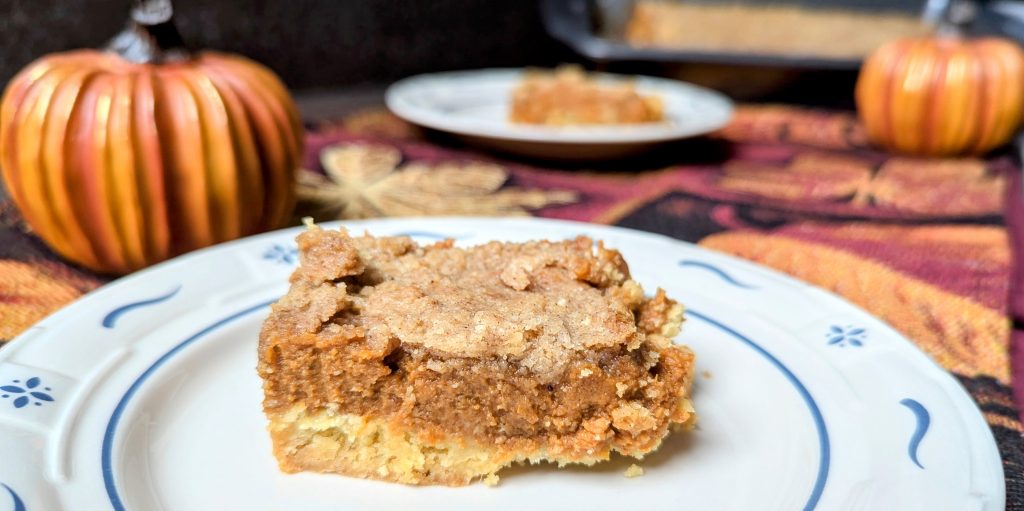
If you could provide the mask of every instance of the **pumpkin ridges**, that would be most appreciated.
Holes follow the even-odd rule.
[[[246,106],[246,114],[255,132],[254,142],[262,157],[264,178],[266,182],[264,199],[265,205],[264,223],[259,226],[265,228],[274,227],[287,213],[288,202],[279,199],[283,194],[289,193],[293,185],[289,179],[290,175],[286,168],[289,162],[288,156],[280,133],[264,104],[247,94],[243,84],[239,84],[239,79],[228,70],[220,73],[222,77]]]
[[[949,122],[948,117],[943,110],[943,101],[949,84],[946,80],[947,70],[949,59],[949,48],[943,45],[937,48],[933,67],[929,79],[933,86],[926,88],[925,93],[924,130],[923,139],[921,144],[923,152],[927,153],[935,150],[938,146],[942,131]]]
[[[893,131],[892,109],[894,81],[891,77],[895,74],[893,70],[900,66],[903,59],[904,51],[896,51],[911,44],[906,40],[893,42],[895,49],[890,51],[881,51],[871,57],[865,65],[863,94],[858,95],[858,104],[865,105],[861,112],[861,118],[868,129],[868,135],[874,140],[891,140]],[[869,99],[875,94],[880,94],[881,98],[877,103]],[[872,105],[877,105],[873,110],[871,109]]]
[[[978,114],[975,118],[974,128],[964,150],[969,151],[979,146],[990,127],[991,120],[994,115],[993,110],[995,106],[992,101],[997,95],[995,88],[999,86],[994,80],[998,76],[992,76],[993,69],[978,46],[972,44],[970,48],[977,68],[977,82],[976,86],[980,108]]]
[[[191,247],[206,246],[214,242],[208,199],[205,164],[202,154],[196,154],[196,148],[202,147],[202,138],[194,124],[199,115],[197,105],[190,91],[175,73],[157,68],[156,88],[158,92],[156,100],[158,126],[161,133],[161,147],[165,149],[163,153],[170,211],[178,212],[169,215],[171,222],[172,253],[177,254]]]
[[[258,64],[254,64],[251,69],[264,77],[264,81],[276,95],[278,101],[273,104],[283,108],[290,122],[290,130],[285,132],[286,140],[289,133],[293,136],[289,141],[293,142],[293,157],[290,164],[287,168],[288,182],[293,182],[295,173],[300,164],[303,153],[304,139],[304,130],[298,109],[283,83],[269,70]],[[293,186],[288,186],[284,197],[283,216],[279,217],[271,227],[283,226],[288,220],[288,216],[294,208],[296,197]],[[244,58],[245,62],[251,62]]]
[[[1007,86],[1013,98],[1012,106],[1003,111],[1006,123],[1001,131],[999,139],[1011,137],[1024,118],[1024,87]],[[1024,51],[1014,44],[1008,44],[1001,53],[1004,65],[1008,68],[1007,72],[1010,76],[1007,82],[1016,83],[1024,82]],[[989,145],[994,148],[998,145],[999,140],[993,140]]]
[[[987,150],[996,146],[999,140],[1009,137],[1020,123],[1024,106],[1024,88],[1009,86],[1015,79],[1019,80],[1024,74],[1024,56],[1018,47],[1004,45],[997,41],[993,41],[993,50],[996,55],[1007,78],[1004,82],[1004,88],[1006,96],[1006,107],[1000,110],[997,116],[998,126],[994,135],[986,144]]]
[[[238,202],[238,183],[239,179],[230,136],[229,120],[223,103],[218,92],[206,78],[198,71],[181,69],[182,82],[188,86],[196,100],[200,118],[199,124],[203,142],[202,149],[207,172],[206,176],[214,233],[218,242],[239,237],[241,233],[241,222],[240,217],[243,213]]]
[[[58,85],[66,74],[62,72],[48,73],[28,92],[24,104],[15,117],[16,131],[13,135],[12,145],[17,147],[15,166],[21,178],[18,192],[12,196],[33,226],[47,242],[51,244],[59,254],[71,253],[71,247],[60,231],[49,227],[56,225],[55,215],[48,207],[50,201],[44,176],[38,167],[44,149],[42,133],[49,104]]]
[[[86,218],[81,218],[100,258],[112,271],[119,272],[127,269],[127,262],[118,240],[115,211],[111,211],[111,188],[106,159],[107,133],[105,128],[109,118],[109,102],[112,91],[110,73],[96,72],[83,82],[80,101],[76,103],[70,122],[69,132],[73,135],[68,142],[72,161],[76,163],[70,174],[78,178],[78,186],[71,189],[78,191]]]
[[[281,106],[289,121],[290,126],[296,142],[301,146],[303,128],[301,118],[297,108],[282,81],[268,69],[255,61],[236,55],[225,54],[214,52],[208,52],[224,60],[234,62],[242,68],[254,74],[274,96],[278,101],[272,104]]]
[[[974,126],[960,120],[977,118],[977,112],[980,107],[980,98],[970,85],[975,79],[976,70],[972,53],[967,47],[957,46],[950,54],[947,61],[945,81],[949,92],[946,101],[940,101],[940,108],[944,109],[942,130],[937,137],[938,141],[932,148],[932,154],[945,154],[959,152],[965,148]]]
[[[984,92],[986,100],[980,128],[974,143],[969,147],[969,152],[976,152],[983,148],[987,140],[993,135],[997,125],[997,111],[996,104],[1002,104],[1004,87],[1001,86],[1003,71],[997,61],[986,58],[981,60],[984,65],[984,73],[986,78],[984,82]],[[985,53],[982,47],[976,45],[976,52]]]
[[[30,89],[39,83],[44,76],[54,71],[53,58],[44,58],[35,62],[15,75],[5,88],[0,104],[0,171],[8,184],[9,192],[14,196],[20,196],[20,181],[16,169],[16,158],[17,144],[7,141],[17,130],[17,126],[14,122],[18,109],[25,106],[23,100]]]
[[[275,136],[284,141],[285,155],[285,163],[281,168],[284,175],[283,180],[286,184],[278,191],[281,202],[276,214],[269,216],[270,224],[266,227],[276,227],[286,222],[287,217],[293,206],[294,195],[292,183],[294,179],[294,171],[301,157],[301,136],[292,129],[297,115],[297,111],[280,82],[261,74],[262,66],[243,58],[231,56],[223,56],[215,54],[204,55],[205,61],[213,67],[218,67],[226,71],[225,75],[232,79],[236,76],[248,76],[249,91],[258,96],[258,103],[265,105],[276,128]],[[280,89],[281,94],[274,93],[275,88]],[[287,137],[289,133],[296,134],[294,138]],[[255,86],[260,83],[262,87]]]
[[[1002,140],[1009,136],[1020,121],[1020,114],[1022,106],[1022,89],[1009,84],[1019,84],[1021,55],[1015,53],[1020,51],[1014,46],[1007,47],[1003,42],[996,40],[982,40],[977,42],[978,51],[987,52],[991,57],[991,69],[998,72],[998,79],[992,80],[994,91],[998,99],[992,100],[993,108],[987,129],[972,148],[973,152],[983,152],[993,148]],[[994,108],[997,104],[1001,108]]]
[[[253,87],[253,91],[261,95],[260,100],[269,106],[276,126],[277,134],[285,143],[286,155],[286,162],[280,171],[284,174],[283,180],[286,184],[278,192],[278,199],[281,203],[277,215],[271,218],[271,222],[267,227],[272,228],[281,226],[287,221],[289,213],[293,208],[294,191],[294,172],[299,163],[301,156],[301,141],[288,136],[292,132],[290,116],[281,103],[274,101],[274,95],[270,90],[257,87]],[[269,93],[271,98],[266,97]]]
[[[885,106],[882,110],[881,124],[883,128],[884,138],[888,147],[893,147],[897,129],[896,124],[896,112],[899,107],[895,101],[895,97],[901,72],[905,65],[905,61],[909,58],[906,49],[902,47],[901,51],[894,51],[892,60],[888,62],[888,67],[881,85],[882,89],[881,96]],[[900,44],[904,47],[912,43],[908,41]]]
[[[74,162],[67,158],[66,148],[71,137],[69,133],[70,124],[65,121],[70,118],[78,102],[85,82],[94,72],[87,69],[75,70],[77,66],[69,66],[73,71],[61,80],[49,107],[46,124],[43,129],[44,147],[40,160],[42,167],[40,171],[46,177],[56,222],[56,230],[66,236],[72,250],[78,254],[84,264],[97,265],[99,260],[91,239],[84,230],[73,205],[78,198],[77,190],[69,189],[67,176],[69,164]]]
[[[895,110],[897,114],[894,120],[894,139],[898,148],[910,152],[920,152],[924,142],[917,125],[926,108],[926,78],[931,76],[932,59],[930,49],[921,42],[916,42],[908,52],[902,82],[895,92],[893,100],[898,106]]]
[[[79,222],[104,271],[116,270],[124,265],[124,258],[117,246],[117,233],[106,207],[106,185],[102,149],[105,143],[105,128],[100,135],[95,125],[105,122],[102,100],[104,74],[91,69],[89,74],[83,79],[79,96],[68,120],[68,133],[65,140],[66,181],[68,189],[75,199],[72,204]]]
[[[125,74],[112,75],[113,87],[109,120],[107,124],[107,156],[108,174],[115,200],[112,204],[114,208],[120,242],[126,257],[128,268],[134,270],[145,266],[146,257],[143,225],[144,221],[135,168],[135,150],[131,142],[131,91],[133,84],[133,76]]]
[[[976,107],[971,118],[966,118],[963,124],[970,127],[963,139],[962,145],[956,148],[950,150],[965,151],[976,143],[979,131],[983,128],[984,117],[984,113],[987,96],[984,84],[987,79],[985,66],[980,62],[977,50],[973,45],[966,47],[970,56],[972,83],[966,85],[972,89]]]
[[[896,135],[895,113],[900,107],[896,102],[896,89],[898,85],[897,80],[898,75],[897,70],[906,65],[906,60],[909,58],[907,49],[913,46],[913,40],[904,40],[900,45],[900,51],[895,51],[892,58],[888,63],[887,74],[881,84],[885,107],[882,111],[882,123],[884,127],[884,137],[888,140],[893,140]]]
[[[8,139],[5,144],[6,149],[5,153],[10,161],[4,162],[4,170],[16,173],[14,179],[7,183],[8,191],[20,208],[24,209],[26,218],[33,218],[32,222],[38,222],[34,218],[36,214],[36,208],[28,199],[31,194],[26,188],[32,184],[24,181],[20,169],[33,161],[31,157],[26,157],[27,145],[21,142],[27,136],[22,128],[37,109],[37,105],[41,97],[46,98],[48,88],[52,88],[50,84],[59,78],[53,77],[56,73],[52,71],[34,81],[27,87],[19,105],[11,114],[10,128],[7,133]]]
[[[915,81],[918,85],[910,97],[911,101],[906,106],[904,113],[909,119],[906,124],[910,126],[916,125],[928,112],[929,101],[928,88],[924,86],[934,73],[933,53],[931,48],[919,47],[914,55],[913,66]],[[904,137],[910,147],[915,147],[914,152],[922,152],[925,142],[925,138],[919,130],[908,130]]]
[[[896,64],[897,71],[894,75],[894,79],[890,82],[889,91],[891,104],[893,105],[890,115],[890,135],[893,141],[893,145],[900,148],[904,148],[904,133],[908,130],[903,120],[907,117],[904,115],[906,106],[903,100],[903,88],[914,60],[914,51],[916,44],[915,42],[902,56]]]
[[[247,59],[243,59],[239,57],[234,58],[250,63],[250,69],[258,75],[262,77],[264,83],[275,96],[278,101],[274,104],[282,106],[290,122],[291,131],[287,132],[292,134],[296,149],[295,153],[297,158],[296,163],[302,158],[303,142],[303,135],[304,131],[301,118],[297,107],[288,92],[284,84],[278,77],[262,66]]]
[[[125,212],[120,208],[118,176],[114,171],[112,146],[114,142],[110,138],[110,125],[113,120],[117,75],[107,72],[100,72],[94,84],[98,94],[97,101],[96,122],[92,128],[96,142],[92,148],[100,177],[99,204],[104,227],[113,237],[111,251],[117,253],[121,260],[112,262],[116,265],[113,272],[122,273],[132,270],[130,248],[126,243],[126,232]]]
[[[159,143],[159,136],[155,108],[155,95],[152,72],[150,66],[143,66],[134,76],[134,86],[132,94],[132,115],[133,121],[132,144],[135,148],[135,169],[142,169],[137,183],[139,187],[139,194],[143,199],[141,204],[146,226],[144,237],[148,261],[165,259],[170,256],[171,247],[170,221],[168,215],[168,197],[165,185],[165,172],[164,161]]]
[[[262,76],[262,81],[266,90],[276,101],[269,102],[274,111],[278,112],[278,119],[285,124],[280,127],[290,150],[291,162],[290,171],[294,170],[302,156],[302,131],[301,121],[298,115],[297,109],[291,101],[284,86],[268,72],[260,67],[253,66],[248,69],[253,75],[258,77]],[[292,137],[286,136],[289,134],[295,135]]]
[[[224,103],[229,120],[232,144],[239,170],[240,204],[243,210],[241,229],[246,234],[257,232],[261,223],[265,208],[263,182],[260,170],[259,156],[254,141],[257,134],[250,125],[241,101],[233,90],[223,79],[217,71],[210,71],[208,76]]]
[[[38,100],[38,91],[30,104],[26,99],[33,88],[39,87],[44,79],[53,80],[47,76],[55,71],[50,59],[42,59],[16,75],[15,79],[6,87],[0,108],[0,170],[3,174],[8,192],[29,223],[37,225],[36,213],[26,201],[19,169],[19,146],[17,142],[21,125],[18,120],[25,117],[34,106],[34,101]]]

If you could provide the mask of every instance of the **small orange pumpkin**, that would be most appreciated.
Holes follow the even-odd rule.
[[[133,9],[130,27],[112,41],[109,51],[81,50],[44,56],[31,64],[11,80],[0,104],[0,167],[9,193],[33,230],[59,254],[92,270],[122,274],[191,250],[280,226],[289,217],[294,201],[293,176],[302,151],[302,129],[297,110],[285,87],[272,72],[257,63],[235,55],[210,52],[186,53],[172,22],[169,0],[148,0]]]
[[[1024,111],[1024,53],[1015,42],[998,38],[965,39],[958,37],[937,36],[896,40],[879,48],[863,64],[856,87],[856,101],[859,115],[871,140],[882,147],[904,153],[925,156],[942,156],[984,153],[1007,142],[1021,122]]]

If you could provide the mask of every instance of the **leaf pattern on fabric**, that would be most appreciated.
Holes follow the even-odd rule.
[[[904,158],[892,158],[882,165],[869,185],[862,190],[859,199],[865,201],[869,199],[876,205],[904,211],[926,214],[954,212],[967,215],[1000,214],[1002,209],[1005,185],[1005,178],[990,173],[983,161],[974,159],[929,161]]]
[[[301,170],[298,177],[298,195],[300,200],[311,204],[322,213],[326,213],[340,219],[372,218],[386,216],[441,216],[446,215],[523,216],[530,209],[575,202],[578,194],[568,191],[523,189],[503,186],[509,175],[498,165],[476,162],[458,163],[452,162],[428,163],[416,161],[403,163],[401,153],[393,147],[381,145],[342,144],[326,147],[319,156],[326,175]]]
[[[788,105],[768,104],[766,105],[743,105],[738,108],[732,121],[729,125],[718,132],[717,136],[729,140],[746,143],[755,142],[787,143],[832,149],[861,149],[869,146],[865,131],[855,114],[825,110],[801,108]]]
[[[61,275],[50,274],[48,268],[40,264],[8,260],[0,260],[0,274],[2,281],[0,288],[0,323],[0,341],[12,339],[30,326],[79,296],[84,290],[77,289],[72,283],[61,279]]]
[[[878,208],[927,215],[993,215],[1002,212],[1005,177],[990,171],[982,160],[972,159],[930,160],[894,157],[879,165],[867,159],[831,153],[810,152],[797,155],[787,163],[770,163],[739,160],[725,163],[717,184],[727,190],[775,199],[794,201],[820,201],[845,202],[865,208]]]
[[[936,286],[906,275],[883,264],[828,246],[792,239],[776,233],[771,235],[753,232],[726,232],[709,236],[700,242],[701,246],[730,253],[783,271],[800,279],[837,293],[893,326],[936,360],[942,367],[962,375],[972,377],[988,375],[1005,385],[1011,380],[1008,351],[1010,321],[1006,316],[969,298],[945,291]]]
[[[729,190],[788,200],[827,200],[852,199],[870,182],[872,175],[871,163],[852,157],[815,153],[799,155],[786,165],[780,165],[740,160],[726,163],[723,167],[719,185]]]

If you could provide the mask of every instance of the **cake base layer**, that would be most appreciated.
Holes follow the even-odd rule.
[[[512,464],[550,462],[560,465],[577,464],[591,465],[609,459],[610,451],[607,445],[584,452],[562,452],[555,454],[539,448],[524,449],[520,446],[473,445],[441,435],[408,429],[392,421],[324,410],[308,411],[301,405],[296,405],[287,411],[269,414],[269,427],[275,456],[282,471],[290,473],[305,471],[335,473],[355,477],[383,480],[407,484],[434,484],[461,486],[487,477]],[[578,435],[573,435],[560,443],[576,443]],[[692,420],[682,426],[686,428],[694,425]],[[681,406],[691,409],[688,401]]]

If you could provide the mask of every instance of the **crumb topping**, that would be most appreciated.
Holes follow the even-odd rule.
[[[561,373],[577,352],[623,345],[635,350],[648,336],[661,345],[678,332],[682,309],[659,289],[654,298],[644,303],[641,287],[629,277],[628,269],[620,254],[584,237],[562,242],[539,241],[520,244],[493,242],[471,248],[458,248],[448,241],[420,247],[407,238],[352,237],[345,231],[313,229],[298,236],[301,264],[292,277],[292,290],[274,308],[279,327],[314,336],[321,343],[343,334],[365,339],[371,353],[401,345],[421,347],[438,354],[474,358],[495,356],[510,360],[536,374],[553,378]]]

